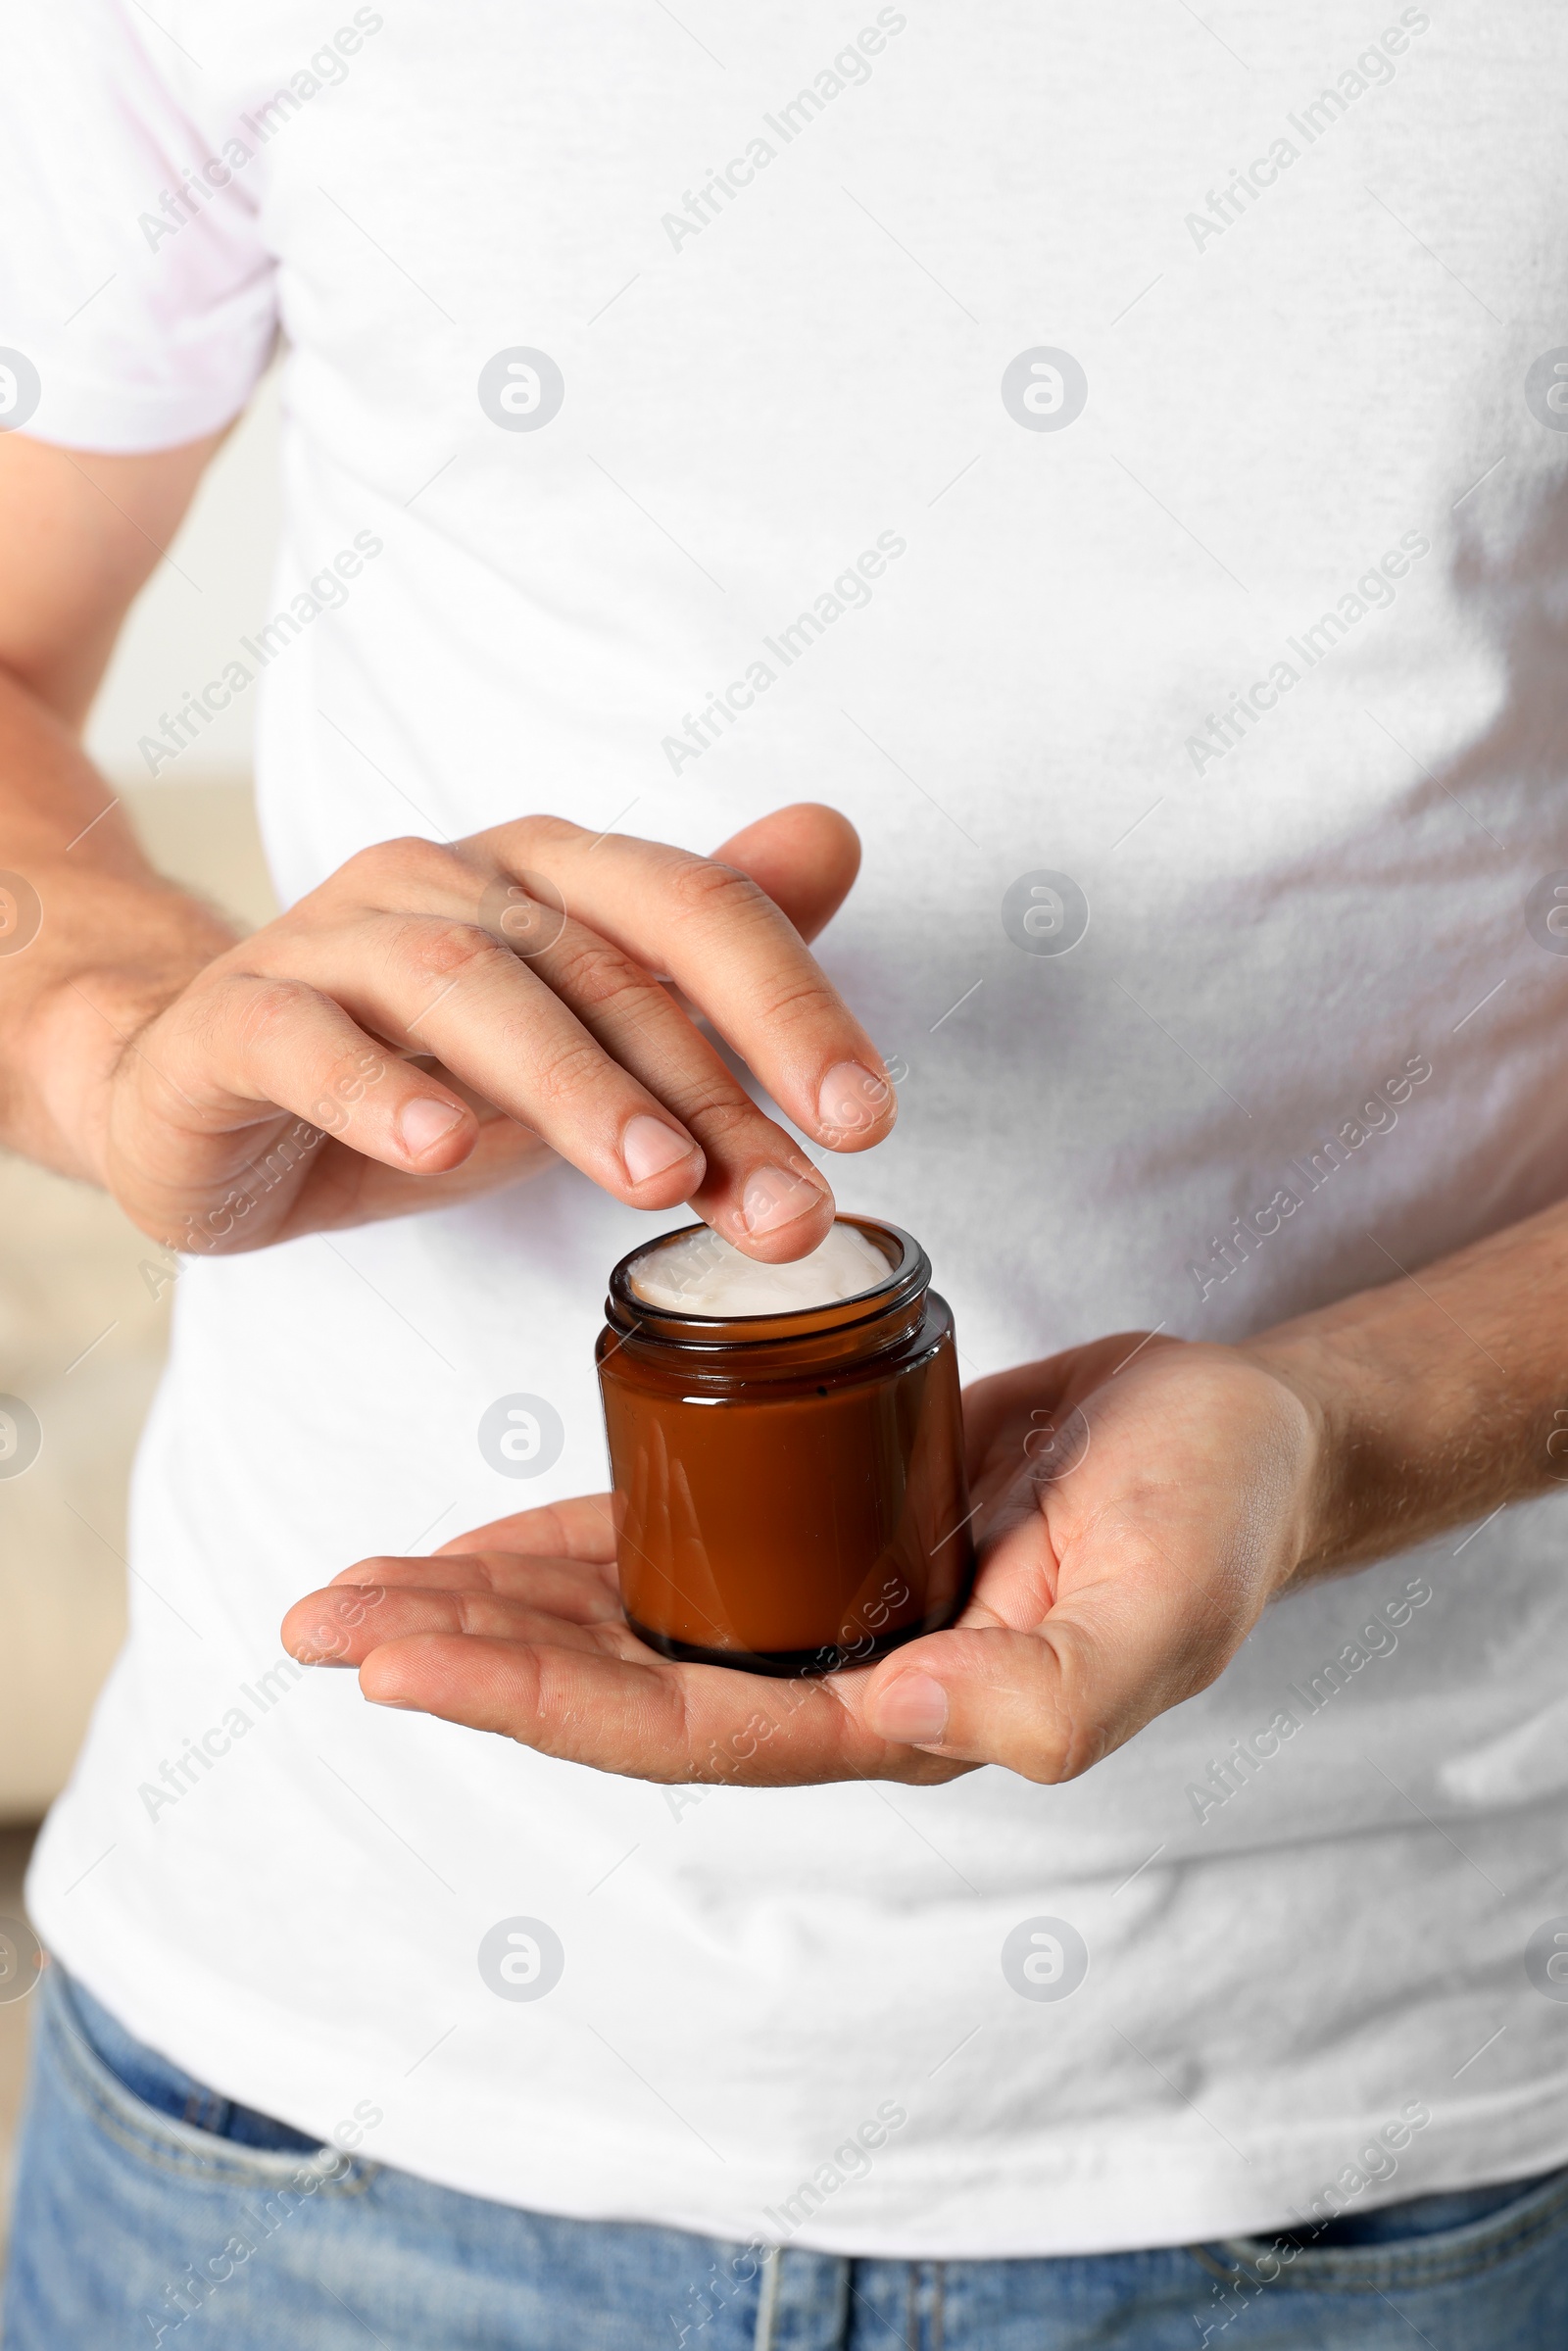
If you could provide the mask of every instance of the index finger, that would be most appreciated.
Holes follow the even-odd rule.
[[[896,1095],[879,1053],[782,910],[750,877],[715,860],[662,844],[614,834],[596,836],[563,818],[530,816],[482,837],[485,846],[508,866],[537,870],[554,882],[574,913],[651,971],[668,975],[756,1074],[791,1120],[805,1133],[834,1151],[860,1151],[883,1139],[896,1118]]]
[[[433,1556],[478,1552],[511,1552],[530,1556],[564,1557],[602,1565],[615,1559],[615,1533],[611,1493],[575,1496],[503,1517],[467,1532],[439,1546]],[[350,1579],[359,1571],[350,1569],[336,1582]]]
[[[408,1708],[511,1738],[543,1753],[618,1775],[654,1782],[783,1787],[858,1778],[898,1778],[933,1782],[952,1777],[962,1765],[917,1754],[869,1733],[823,1681],[781,1682],[711,1666],[671,1666],[646,1649],[626,1628],[602,1625],[571,1641],[504,1639],[481,1633],[425,1632],[402,1635],[371,1650],[360,1667],[360,1689],[372,1703]]]

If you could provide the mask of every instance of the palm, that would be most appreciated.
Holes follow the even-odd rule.
[[[658,1658],[627,1630],[616,1590],[610,1497],[595,1495],[507,1519],[463,1538],[432,1559],[368,1560],[291,1611],[283,1634],[296,1654],[361,1665],[367,1695],[495,1732],[569,1760],[653,1781],[788,1785],[865,1777],[935,1783],[994,1759],[1045,1781],[1072,1776],[1219,1672],[1288,1569],[1304,1456],[1300,1408],[1279,1383],[1239,1353],[1128,1336],[980,1382],[964,1399],[982,1562],[971,1601],[956,1627],[913,1642],[873,1667],[793,1684]],[[909,1675],[938,1676],[954,1701],[955,1725],[937,1753],[899,1735],[899,1682]]]
[[[1015,1644],[1021,1636],[1036,1647],[1023,1675],[1029,1707],[1039,1718],[1036,1777],[1070,1778],[1220,1672],[1288,1570],[1294,1523],[1258,1512],[1258,1497],[1289,1489],[1300,1437],[1298,1408],[1275,1381],[1230,1349],[1193,1347],[1128,1333],[979,1384],[965,1395],[973,1487],[982,1506],[982,1562],[970,1607],[953,1633],[936,1636],[906,1662],[991,1690],[1018,1680]]]
[[[543,1751],[653,1781],[782,1785],[874,1776],[940,1780],[963,1767],[898,1748],[868,1732],[845,1697],[866,1673],[790,1682],[662,1659],[629,1632],[618,1596],[610,1495],[595,1495],[517,1515],[469,1534],[431,1559],[376,1559],[361,1563],[348,1578],[297,1604],[284,1622],[284,1640],[297,1654],[360,1664],[367,1694],[519,1739]]]

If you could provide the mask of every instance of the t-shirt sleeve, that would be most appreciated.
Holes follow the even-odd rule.
[[[70,446],[125,454],[175,446],[223,425],[245,405],[267,364],[276,332],[275,266],[261,233],[256,195],[198,125],[200,65],[125,0],[0,0],[0,426]]]

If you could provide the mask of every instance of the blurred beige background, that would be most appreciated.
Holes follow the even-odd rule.
[[[133,1449],[164,1357],[170,1290],[141,1271],[152,1254],[143,1239],[103,1196],[0,1152],[0,1392],[26,1399],[43,1425],[42,1452],[25,1474],[0,1482],[0,1918],[23,1916],[21,1883],[33,1827],[68,1776],[93,1701],[123,1632],[126,1492]],[[180,701],[191,679],[217,673],[236,640],[265,618],[275,541],[276,386],[271,379],[215,462],[187,520],[133,610],[88,725],[88,747],[122,799],[155,863],[226,908],[247,929],[267,919],[273,905],[257,837],[250,786],[250,698],[240,698],[203,739],[176,765],[150,782],[136,740]],[[0,2245],[9,2199],[12,2136],[24,2064],[28,2002],[0,2003]]]

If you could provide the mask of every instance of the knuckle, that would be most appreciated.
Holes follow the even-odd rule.
[[[539,813],[520,820],[532,840],[545,845],[565,845],[582,838],[583,828],[572,821],[557,814]]]
[[[605,1057],[591,1039],[584,1038],[580,1043],[567,1042],[541,1061],[534,1074],[535,1090],[544,1108],[572,1108],[585,1097],[602,1088],[606,1069]]]
[[[755,1103],[743,1094],[710,1088],[689,1094],[682,1090],[678,1097],[665,1096],[688,1129],[700,1140],[706,1151],[721,1150],[733,1140],[746,1137],[759,1124],[769,1125]]]
[[[1084,1776],[1114,1742],[1100,1690],[1099,1655],[1094,1641],[1077,1625],[1061,1624],[1048,1645],[1054,1654],[1054,1671],[1044,1684],[1037,1684],[1029,1673],[1009,1681],[1010,1708],[1019,1750],[1016,1766],[1025,1778],[1042,1785],[1056,1785]]]
[[[678,856],[669,867],[664,881],[678,917],[715,921],[754,921],[772,905],[759,885],[738,870],[710,859],[693,856]]]
[[[488,849],[498,855],[503,865],[538,863],[540,853],[555,849],[566,851],[585,837],[584,828],[558,814],[533,813],[505,823],[481,838]]]
[[[236,974],[225,992],[236,1044],[247,1053],[266,1049],[295,1031],[308,1012],[319,1000],[316,991],[305,983],[277,975]]]
[[[632,960],[613,946],[590,936],[566,943],[551,957],[549,980],[557,993],[570,1000],[574,1006],[600,1012],[612,1011],[618,1004],[642,996],[650,986],[646,976]]]
[[[1089,1751],[1094,1740],[1084,1738],[1075,1723],[1059,1716],[1039,1717],[1031,1707],[1022,1721],[1014,1720],[1010,1736],[1000,1742],[1008,1767],[1033,1784],[1047,1786],[1058,1785],[1076,1778],[1089,1769],[1096,1756]]]
[[[824,1015],[840,1010],[838,1000],[830,985],[811,966],[793,980],[784,981],[770,988],[759,1006],[759,1016],[772,1028],[795,1030],[819,1025]]]
[[[513,969],[514,957],[485,931],[473,923],[453,919],[409,920],[400,926],[397,947],[399,958],[409,969],[431,981],[450,979],[476,968]]]
[[[403,836],[366,846],[347,860],[340,871],[368,895],[375,897],[448,879],[454,860],[448,850],[419,836]]]
[[[1058,1785],[1082,1777],[1103,1758],[1112,1742],[1109,1733],[1102,1726],[1090,1723],[1069,1722],[1056,1734],[1035,1741],[1028,1776],[1044,1784]]]

